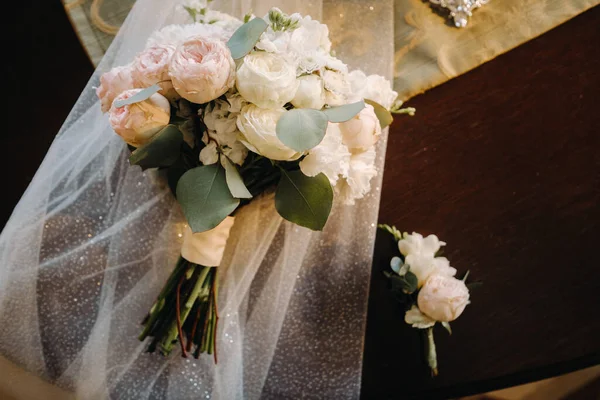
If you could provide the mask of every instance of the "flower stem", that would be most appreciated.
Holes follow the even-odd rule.
[[[427,329],[427,357],[429,368],[430,366],[432,376],[434,377],[438,375],[438,369],[437,360],[436,347],[433,334],[433,326]]]

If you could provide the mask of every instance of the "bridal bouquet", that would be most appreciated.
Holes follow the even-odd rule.
[[[247,15],[243,21],[206,8],[185,7],[178,10],[189,14],[191,24],[166,26],[150,37],[145,48],[130,64],[115,68],[103,75],[97,94],[115,132],[130,146],[130,163],[144,169],[157,168],[168,182],[187,220],[180,258],[144,322],[140,340],[152,337],[147,351],[159,350],[167,356],[178,341],[184,358],[190,351],[196,357],[205,352],[216,356],[218,269],[237,211],[256,197],[274,193],[275,208],[284,219],[313,230],[323,230],[336,197],[349,206],[369,192],[371,179],[379,173],[375,166],[375,146],[384,128],[392,122],[391,112],[412,113],[413,109],[401,109],[389,82],[381,76],[368,76],[360,70],[349,71],[347,66],[333,55],[327,26],[307,16],[285,14],[275,7],[263,18]]]

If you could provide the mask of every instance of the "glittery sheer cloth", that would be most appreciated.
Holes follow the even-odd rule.
[[[181,244],[182,214],[163,179],[154,171],[144,172],[128,164],[126,146],[112,131],[96,100],[93,87],[98,85],[99,75],[114,66],[126,64],[141,50],[151,32],[175,20],[172,12],[175,1],[139,0],[56,138],[37,173],[0,237],[0,366],[10,366],[13,375],[0,376],[1,386],[18,398],[66,398],[69,392],[82,399],[276,399],[297,397],[351,399],[359,396],[368,288],[387,132],[378,145],[379,176],[372,181],[372,193],[353,207],[336,205],[324,232],[316,233],[281,220],[269,196],[259,198],[239,212],[219,272],[221,282],[218,342],[219,362],[215,366],[211,356],[185,360],[175,353],[168,358],[145,352],[146,344],[137,340],[142,321],[176,262]],[[251,10],[261,16],[272,6],[280,6],[284,11],[306,13],[329,24],[336,54],[351,67],[392,78],[393,56],[393,0],[303,1],[215,1],[212,7],[239,16]],[[36,376],[64,390],[45,388]],[[18,375],[17,369],[32,373]]]

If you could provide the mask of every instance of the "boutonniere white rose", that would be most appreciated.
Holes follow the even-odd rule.
[[[457,270],[450,266],[449,259],[440,256],[441,248],[447,244],[439,239],[435,234],[424,237],[418,233],[402,233],[393,226],[385,225],[378,226],[393,235],[398,244],[400,256],[393,257],[390,264],[392,272],[386,271],[385,274],[391,282],[391,289],[406,309],[404,318],[405,322],[413,327],[425,331],[427,338],[427,360],[433,376],[438,374],[437,358],[433,330],[434,324],[439,323],[451,334],[450,322],[456,320],[463,312],[470,301],[470,292],[466,282],[469,272],[461,279],[455,277]]]

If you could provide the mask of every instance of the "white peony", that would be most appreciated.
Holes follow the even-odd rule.
[[[398,243],[399,250],[404,256],[413,255],[421,255],[430,257],[434,257],[441,247],[446,245],[446,243],[442,241],[435,235],[429,235],[425,237],[418,233],[414,232],[411,234],[404,233],[403,237]]]
[[[449,265],[449,260],[444,257],[435,257],[428,255],[416,253],[418,254],[410,254],[405,257],[405,265],[410,266],[410,271],[417,277],[418,281],[417,287],[422,287],[430,276],[435,275],[439,275],[452,277],[456,274],[457,270]]]
[[[235,84],[235,63],[226,44],[218,40],[193,37],[178,46],[170,61],[169,72],[174,87],[178,94],[193,103],[202,104],[213,100],[226,93]]]
[[[420,291],[417,299],[418,306],[421,312],[434,321],[449,322],[458,318],[469,303],[470,294],[468,289],[463,281],[452,277],[437,275],[433,275],[427,281]]]
[[[255,52],[250,53],[244,57],[243,62],[237,72],[237,81],[236,85],[239,92],[245,99],[260,107],[268,109],[278,109],[282,107],[293,99],[296,93],[298,86],[296,79],[296,67],[282,56],[277,54],[265,52]]]
[[[322,142],[318,145],[310,150],[308,154],[300,163],[300,168],[303,173],[308,176],[315,176],[321,173],[325,174],[329,179],[332,186],[336,185],[340,175],[347,176],[350,166],[350,160],[351,154],[347,148],[342,142],[342,139],[338,124],[329,123],[326,134]]]
[[[340,128],[344,144],[351,150],[361,150],[363,151],[373,146],[379,139],[382,132],[379,120],[375,114],[373,106],[367,104],[357,115],[348,121],[340,124]]]
[[[362,198],[370,191],[370,183],[373,177],[377,176],[377,170],[375,164],[376,153],[374,148],[370,148],[369,150],[351,155],[348,173],[346,177],[336,186],[338,193],[344,204],[351,205],[355,204],[355,200]]]
[[[291,102],[296,108],[304,108],[321,109],[325,103],[325,93],[322,79],[317,75],[306,75],[298,78],[299,85],[295,96]]]
[[[390,109],[399,94],[393,90],[391,84],[385,77],[378,75],[373,75],[367,76],[363,71],[355,70],[348,74],[348,80],[351,86],[351,90],[356,99],[368,99],[377,102],[385,108]]]
[[[200,154],[200,161],[205,165],[213,164],[217,162],[219,152],[223,153],[233,162],[239,165],[243,164],[248,153],[248,150],[238,139],[240,132],[237,127],[237,122],[238,112],[232,112],[232,108],[228,102],[223,100],[218,99],[204,110],[203,117],[203,121],[207,128],[207,132],[203,135],[203,142],[207,145],[202,150]]]
[[[248,149],[258,154],[270,159],[275,160],[287,161],[299,158],[301,154],[283,144],[276,135],[276,126],[277,122],[283,113],[286,112],[284,108],[276,109],[263,109],[252,104],[243,107],[241,112],[237,120],[237,125],[242,134],[240,140]]]

